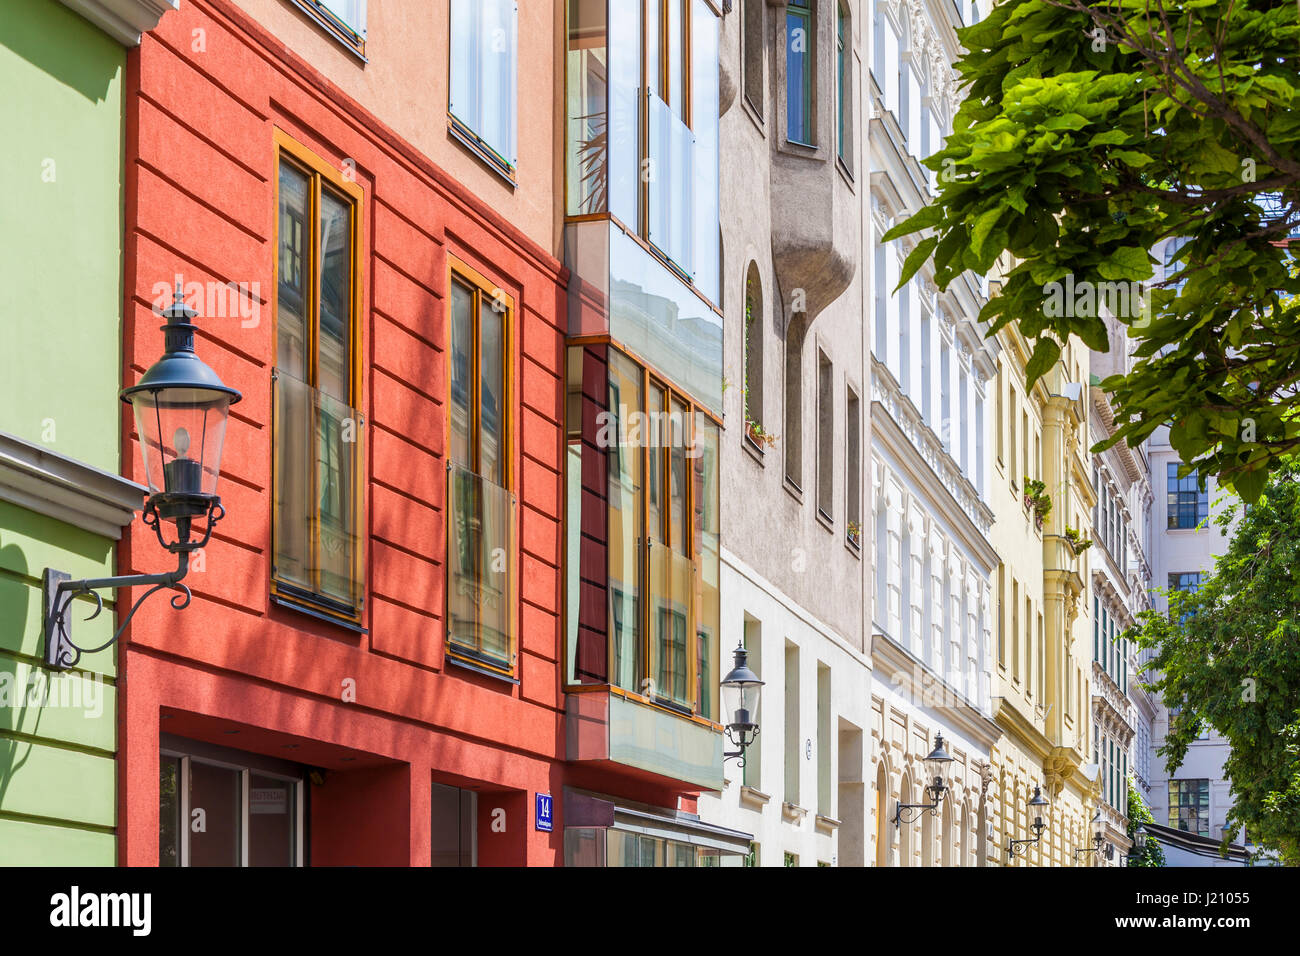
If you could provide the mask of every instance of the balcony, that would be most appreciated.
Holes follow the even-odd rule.
[[[515,495],[455,463],[448,463],[448,573],[447,624],[450,655],[466,663],[506,674],[513,673],[516,660],[513,606],[513,569],[515,562]]]
[[[712,791],[721,791],[723,784],[723,736],[714,725],[672,712],[614,687],[566,695],[566,752],[568,760],[594,762],[634,768],[675,783]]]

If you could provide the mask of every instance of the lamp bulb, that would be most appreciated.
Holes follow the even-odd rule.
[[[178,457],[186,457],[191,444],[190,436],[187,430],[183,427],[178,427],[174,433],[173,442]]]

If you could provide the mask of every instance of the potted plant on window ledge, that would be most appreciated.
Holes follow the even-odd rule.
[[[860,522],[856,521],[848,521],[846,528],[846,535],[848,543],[857,550],[861,550],[861,537],[862,527]]]
[[[775,445],[778,436],[771,434],[764,429],[761,423],[750,418],[747,413],[746,418],[746,435],[748,440],[761,451],[764,446],[771,447]]]
[[[1092,539],[1083,538],[1081,532],[1071,527],[1067,526],[1064,531],[1064,535],[1076,556],[1091,547],[1093,543]]]
[[[1023,501],[1026,508],[1032,509],[1036,528],[1041,530],[1052,509],[1052,501],[1046,490],[1046,486],[1043,481],[1032,479],[1028,476],[1023,476],[1024,488]]]

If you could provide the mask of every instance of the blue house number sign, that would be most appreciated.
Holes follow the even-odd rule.
[[[538,792],[536,796],[536,827],[537,831],[551,832],[553,827],[552,812],[552,795]]]

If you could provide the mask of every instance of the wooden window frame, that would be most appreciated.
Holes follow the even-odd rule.
[[[273,219],[273,295],[272,376],[278,368],[278,307],[280,260],[280,166],[285,161],[309,179],[309,233],[305,260],[311,272],[306,305],[307,333],[306,352],[313,357],[306,384],[315,389],[318,381],[317,343],[320,318],[319,218],[322,191],[328,186],[336,197],[351,203],[350,243],[351,285],[348,356],[349,391],[348,406],[363,414],[360,404],[363,388],[362,359],[363,325],[363,262],[362,247],[365,193],[360,184],[345,178],[341,171],[278,127],[273,134],[274,154],[273,173],[275,213]],[[275,568],[279,522],[276,516],[280,476],[277,469],[276,427],[273,420],[271,431],[271,570],[270,593],[277,603],[354,628],[361,627],[365,609],[367,533],[362,521],[367,490],[364,461],[356,465],[353,476],[353,518],[357,541],[352,574],[358,590],[357,606],[349,613],[336,608],[333,601],[326,601],[317,587],[310,595],[291,582],[278,580]],[[313,552],[319,547],[319,515],[315,516],[310,534]]]
[[[446,280],[447,352],[444,455],[450,467],[451,461],[451,390],[452,386],[451,305],[453,284],[458,283],[474,292],[471,376],[474,383],[469,430],[472,439],[480,434],[481,394],[481,329],[479,317],[484,299],[505,302],[502,324],[503,372],[501,465],[504,490],[514,495],[516,485],[515,453],[517,444],[516,425],[516,299],[472,266],[448,252]],[[517,504],[510,518],[514,554],[509,555],[507,604],[512,625],[508,653],[512,664],[507,668],[467,652],[463,646],[454,643],[448,626],[444,638],[445,653],[450,660],[474,669],[511,679],[517,679],[519,667],[519,515]],[[444,517],[450,526],[452,484],[448,480],[444,488]],[[481,477],[482,463],[475,445],[475,463],[461,466]],[[444,608],[444,625],[450,621],[450,604]],[[446,555],[444,568],[450,569],[450,555]],[[445,598],[449,603],[450,593],[447,588]]]

